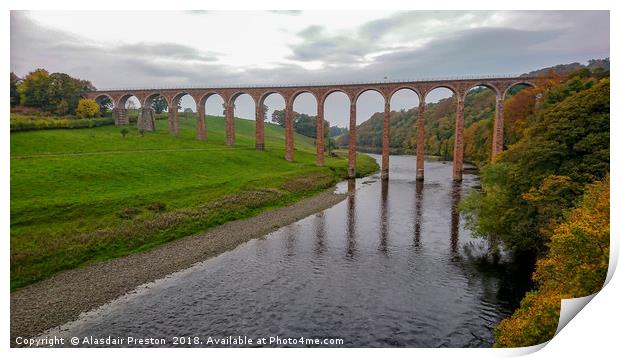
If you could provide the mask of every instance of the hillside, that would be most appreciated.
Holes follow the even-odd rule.
[[[224,118],[208,116],[207,120],[208,142],[197,141],[194,118],[180,120],[180,134],[177,138],[168,133],[166,119],[156,120],[157,132],[140,135],[132,125],[124,138],[119,127],[110,126],[82,129],[43,130],[11,133],[11,288],[15,289],[50,276],[56,272],[90,263],[145,250],[165,242],[197,232],[230,220],[251,216],[265,209],[287,205],[324,189],[346,176],[347,156],[326,157],[326,167],[315,167],[315,147],[312,139],[295,134],[295,162],[284,161],[284,133],[281,127],[271,124],[265,126],[265,152],[254,150],[254,121],[236,119],[236,147],[225,146]],[[362,155],[358,160],[358,174],[364,175],[379,169],[373,159]]]

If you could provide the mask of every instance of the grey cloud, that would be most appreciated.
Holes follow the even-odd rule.
[[[290,59],[299,61],[356,62],[367,62],[366,57],[370,54],[388,50],[392,51],[395,49],[391,41],[384,41],[385,36],[396,35],[407,40],[424,39],[430,35],[437,36],[450,31],[452,27],[464,22],[480,21],[492,15],[492,12],[435,11],[409,11],[398,13],[388,17],[367,22],[358,29],[347,36],[343,35],[331,35],[325,34],[322,27],[316,26],[310,26],[297,34],[303,42],[292,46],[293,54]]]
[[[191,47],[173,43],[146,43],[142,42],[122,45],[112,49],[112,51],[123,53],[132,53],[141,56],[152,56],[160,58],[165,58],[204,61],[206,62],[218,60],[216,54],[206,54],[196,49]]]
[[[343,35],[330,36],[324,34],[324,27],[314,25],[306,28],[297,34],[302,40],[301,44],[291,45],[293,53],[290,59],[301,61],[311,61],[318,60],[337,63],[346,62],[360,62],[366,54],[378,48],[371,42],[361,41],[355,37],[351,37]]]

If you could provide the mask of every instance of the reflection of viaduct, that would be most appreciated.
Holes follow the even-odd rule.
[[[205,115],[206,100],[213,95],[219,95],[224,101],[226,124],[226,145],[234,145],[234,104],[237,97],[243,94],[247,94],[252,97],[256,105],[256,148],[260,150],[264,149],[264,114],[262,105],[266,97],[274,93],[283,96],[285,103],[285,137],[286,159],[292,162],[294,155],[293,130],[293,104],[297,96],[303,93],[310,93],[315,97],[317,104],[317,118],[316,163],[321,167],[324,162],[323,124],[325,99],[332,93],[341,92],[348,96],[350,104],[349,176],[355,177],[356,125],[356,103],[361,94],[367,91],[375,91],[382,95],[385,107],[384,112],[382,154],[382,177],[387,178],[389,171],[389,153],[390,133],[389,129],[390,103],[393,94],[402,89],[409,89],[416,93],[419,99],[419,106],[417,122],[417,179],[422,180],[424,176],[424,117],[425,99],[428,93],[437,88],[447,88],[455,94],[457,100],[456,125],[453,166],[453,178],[458,181],[462,179],[464,136],[464,99],[468,91],[474,87],[485,86],[496,94],[496,105],[492,149],[492,159],[503,149],[503,108],[504,100],[509,89],[518,84],[534,86],[534,77],[490,77],[481,78],[396,82],[299,86],[199,88],[118,90],[86,92],[88,98],[97,99],[104,95],[111,99],[114,107],[113,111],[116,125],[128,124],[126,105],[127,99],[134,95],[139,101],[141,106],[139,123],[152,122],[151,102],[158,96],[163,96],[169,105],[169,129],[172,134],[178,134],[177,104],[184,95],[191,95],[198,107],[197,136],[199,140],[206,140]]]

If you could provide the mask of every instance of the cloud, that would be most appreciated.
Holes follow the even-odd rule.
[[[217,55],[213,53],[204,53],[192,47],[173,43],[138,42],[140,43],[125,44],[112,48],[111,51],[123,54],[124,53],[132,53],[141,56],[169,59],[192,60],[208,62],[218,60]]]
[[[390,80],[465,75],[522,73],[552,65],[610,56],[609,11],[582,11],[434,12],[424,11],[402,12],[354,26],[337,29],[326,22],[306,20],[306,12],[281,13],[295,17],[277,17],[257,11],[255,26],[298,24],[287,36],[289,55],[276,62],[239,67],[227,64],[227,53],[218,53],[169,41],[159,41],[155,38],[140,38],[136,41],[129,36],[122,42],[97,42],[79,35],[44,26],[30,19],[27,12],[11,11],[11,70],[22,76],[36,68],[43,67],[53,72],[64,72],[76,77],[87,79],[100,88],[189,86],[239,84],[286,84],[316,82],[358,82],[382,80],[385,76]],[[366,118],[371,108],[381,108],[380,104],[358,104],[358,118]],[[204,33],[212,41],[219,41],[217,33]],[[258,50],[269,51],[270,37]],[[179,36],[186,36],[181,28],[171,27],[170,31],[179,31]],[[313,71],[308,69],[307,63],[320,63]],[[249,30],[232,28],[242,36]],[[341,117],[349,118],[345,107]],[[239,46],[234,41],[228,46]],[[309,108],[316,105],[308,103]]]

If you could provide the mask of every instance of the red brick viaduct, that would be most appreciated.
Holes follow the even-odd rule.
[[[491,158],[495,158],[497,154],[503,150],[503,116],[504,100],[509,89],[516,85],[525,85],[534,86],[535,77],[488,77],[478,78],[368,83],[297,86],[287,86],[195,88],[119,90],[92,91],[85,94],[86,98],[97,99],[105,95],[112,100],[114,120],[117,125],[128,125],[126,102],[131,96],[135,96],[141,104],[138,125],[146,130],[153,130],[153,112],[151,108],[152,100],[159,96],[163,96],[169,105],[169,131],[174,135],[178,134],[177,104],[183,96],[188,95],[194,99],[197,107],[197,139],[207,140],[207,132],[205,120],[205,105],[208,98],[213,95],[218,95],[224,100],[226,127],[226,144],[231,146],[235,144],[234,111],[234,104],[237,97],[246,93],[255,101],[256,127],[256,150],[264,150],[264,113],[261,109],[265,98],[271,94],[280,94],[285,100],[285,159],[292,162],[294,158],[293,127],[293,104],[297,96],[303,93],[310,93],[315,97],[317,104],[317,114],[316,165],[324,166],[324,135],[323,131],[324,103],[328,95],[335,92],[341,92],[348,96],[350,103],[350,129],[348,173],[350,177],[355,177],[356,131],[356,103],[361,94],[367,91],[375,91],[382,95],[384,102],[384,112],[381,177],[387,179],[389,172],[390,124],[390,100],[393,94],[402,89],[409,89],[416,93],[419,99],[417,122],[416,180],[424,180],[424,116],[425,100],[428,93],[437,88],[447,88],[453,92],[457,100],[454,153],[453,158],[453,180],[462,180],[464,139],[464,99],[468,91],[474,87],[483,86],[493,91],[496,96],[496,103]]]

